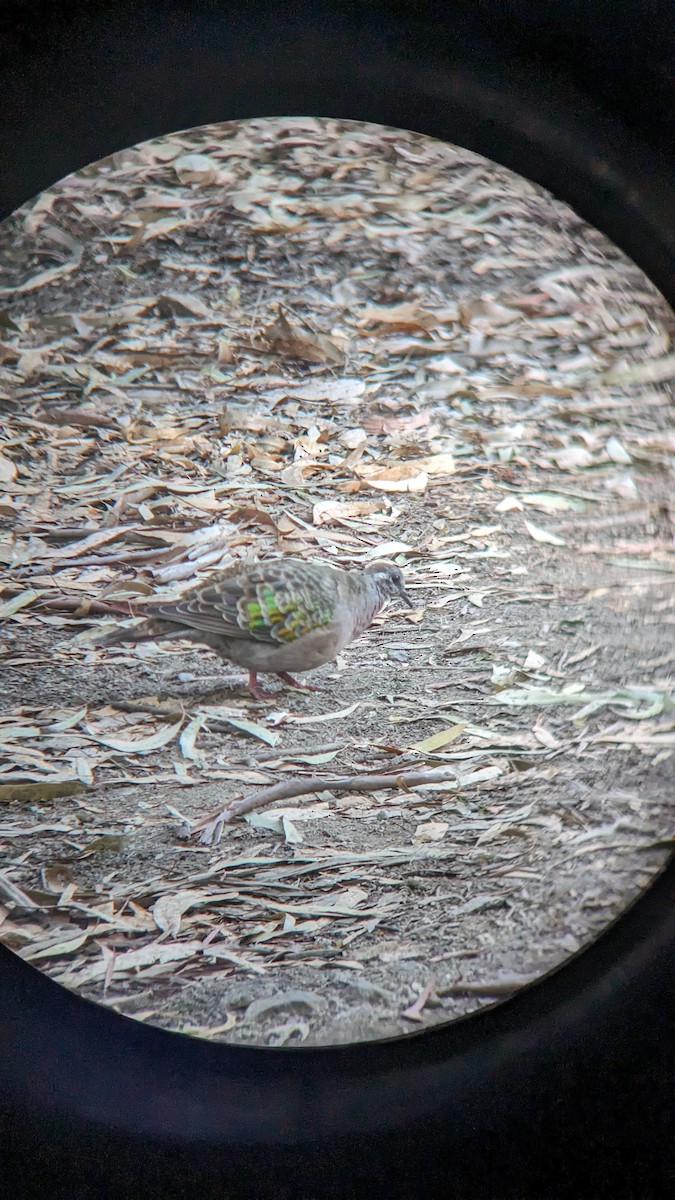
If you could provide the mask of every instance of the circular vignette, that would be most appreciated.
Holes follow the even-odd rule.
[[[448,1026],[389,1042],[331,1048],[276,1050],[210,1045],[133,1022],[65,991],[6,950],[0,949],[0,1006],[4,1014],[0,1080],[9,1172],[23,1193],[56,1195],[77,1183],[122,1194],[174,1194],[177,1177],[188,1195],[218,1184],[239,1196],[468,1194],[638,1195],[641,1182],[666,1179],[660,1147],[667,1144],[668,994],[675,866],[672,861],[645,895],[588,949],[511,1000]],[[64,8],[52,42],[27,48],[23,80],[11,63],[8,111],[15,121],[1,199],[6,213],[62,173],[147,137],[206,121],[309,112],[400,125],[461,144],[541,183],[609,236],[641,266],[673,304],[675,296],[675,240],[669,202],[675,177],[619,124],[562,81],[504,64],[484,28],[461,30],[450,16],[439,28],[437,5],[429,21],[424,6],[410,19],[407,6],[313,6],[282,13],[268,5],[198,7],[167,3],[133,11],[129,5],[93,4],[77,26]],[[581,1164],[588,1187],[581,1189],[574,1170]],[[56,149],[44,154],[46,130]]]
[[[225,0],[155,0],[140,6],[130,0],[70,0],[59,5],[47,0],[7,0],[7,9],[19,12],[2,69],[6,143],[0,154],[0,219],[59,178],[112,152],[179,129],[238,118],[300,115],[337,116],[407,128],[452,142],[493,159],[542,184],[620,246],[665,294],[675,278],[675,231],[672,220],[672,164],[667,156],[649,150],[629,123],[620,123],[631,112],[622,95],[623,72],[618,69],[603,82],[587,75],[583,93],[568,82],[575,64],[574,39],[543,67],[532,51],[510,45],[515,29],[524,40],[536,30],[527,0],[484,0],[480,13],[464,0],[450,7],[433,0],[341,4],[334,0],[279,6],[271,0],[251,0],[244,6]],[[623,50],[650,79],[655,61],[660,76],[668,77],[668,60],[655,54],[652,35],[647,52],[639,9],[612,13],[612,30],[607,29],[600,0],[593,0],[583,21],[570,0],[557,17],[551,13],[552,31],[564,34],[566,11],[577,20],[573,31],[588,56],[623,37]],[[662,125],[670,129],[666,97],[673,88],[663,90]],[[663,38],[675,23],[663,8]]]

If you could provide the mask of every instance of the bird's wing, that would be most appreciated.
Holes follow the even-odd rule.
[[[311,564],[302,564],[304,570],[275,563],[272,571],[269,564],[258,564],[256,569],[240,570],[228,569],[173,601],[153,605],[153,614],[186,626],[225,638],[250,640],[277,645],[291,643],[311,632],[329,626],[334,619],[336,588],[331,572],[311,569]]]
[[[194,629],[224,637],[239,638],[246,636],[238,622],[238,601],[242,594],[234,579],[227,589],[221,588],[217,589],[210,584],[201,585],[172,600],[157,602],[152,604],[152,615]]]

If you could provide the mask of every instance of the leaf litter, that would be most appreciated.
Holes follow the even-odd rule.
[[[64,180],[17,212],[0,231],[0,292],[13,303],[0,345],[1,658],[6,683],[0,717],[0,938],[66,985],[138,1018],[211,1038],[280,1044],[377,1038],[459,1015],[513,992],[582,947],[654,877],[672,843],[673,681],[673,528],[672,313],[634,264],[541,189],[474,155],[401,130],[315,118],[275,118],[204,127],[123,151]],[[242,674],[181,643],[100,650],[93,635],[138,611],[145,596],[175,591],[236,559],[273,552],[356,566],[389,555],[403,566],[417,609],[384,613],[364,637],[316,675],[320,694],[285,691],[259,706],[242,691]]]

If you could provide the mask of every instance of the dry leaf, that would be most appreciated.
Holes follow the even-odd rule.
[[[525,520],[525,526],[529,534],[535,541],[556,546],[566,546],[565,540],[559,535],[541,528]]]
[[[448,453],[439,453],[437,454],[413,460],[410,465],[415,465],[422,470],[432,474],[452,474],[455,470],[455,460],[452,454]]]
[[[605,447],[607,454],[616,464],[624,466],[630,465],[632,461],[631,455],[629,454],[621,443],[616,437],[612,436],[608,440]]]
[[[303,836],[285,811],[277,811],[254,813],[245,816],[245,820],[253,828],[268,830],[277,834],[284,836],[285,841],[290,844],[298,844],[304,841]]]
[[[546,659],[533,650],[530,649],[523,664],[523,669],[537,671],[541,669],[545,664]]]
[[[414,547],[407,543],[399,541],[388,541],[379,543],[370,546],[364,557],[364,561],[383,559],[390,559],[399,554],[409,554],[414,551]]]
[[[181,961],[202,953],[203,948],[201,942],[179,943],[171,944],[156,942],[144,947],[115,955],[110,973],[111,978],[155,964],[167,964]],[[78,988],[88,983],[105,979],[108,969],[108,962],[104,960],[74,971],[55,976],[56,981],[67,987]]]
[[[427,366],[428,370],[445,375],[464,373],[464,368],[449,355],[444,355],[429,359]]]
[[[427,409],[407,416],[395,417],[385,417],[375,414],[364,417],[363,422],[363,428],[367,433],[376,434],[384,433],[389,434],[400,432],[412,432],[417,429],[431,426],[431,414]]]
[[[285,712],[278,714],[278,723],[309,724],[322,723],[327,721],[338,720],[350,716],[361,704],[357,701],[343,709],[337,710],[319,715],[315,715],[299,716]],[[271,720],[274,714],[270,714],[268,719]]]
[[[404,302],[399,304],[391,306],[369,305],[365,307],[358,323],[362,326],[375,323],[396,328],[411,329],[421,328],[428,329],[439,323],[432,314],[423,312],[417,302]]]
[[[194,891],[181,891],[176,893],[165,895],[159,898],[152,908],[152,915],[155,922],[160,931],[169,933],[173,937],[177,937],[180,931],[181,919],[182,915],[191,907],[202,900],[201,894]]]
[[[522,314],[516,309],[502,305],[489,298],[477,297],[460,300],[458,305],[459,317],[463,326],[468,329],[474,327],[490,332],[494,328],[501,327],[522,319]]]
[[[288,390],[294,398],[310,401],[325,401],[330,404],[355,403],[365,392],[366,385],[361,379],[344,378],[335,380],[319,380],[307,382]]]
[[[172,165],[181,183],[191,185],[208,186],[218,181],[220,169],[216,161],[207,155],[198,153],[188,153],[176,158]]]
[[[15,289],[17,294],[25,293],[36,290],[57,280],[77,269],[81,262],[83,247],[79,244],[75,244],[73,256],[70,260],[59,265],[47,269],[31,277]]]
[[[198,297],[188,293],[162,293],[157,299],[155,306],[159,314],[163,316],[193,317],[206,320],[212,319],[214,315],[208,305]]]
[[[375,464],[360,464],[353,469],[359,479],[376,489],[391,492],[424,492],[428,484],[428,473],[419,467],[414,459],[410,462],[402,461],[390,462],[385,465]]]
[[[42,801],[80,794],[87,791],[88,787],[76,777],[63,779],[32,782],[22,782],[0,783],[0,803],[38,803]]]
[[[17,476],[17,469],[15,464],[5,456],[0,453],[0,482],[5,483],[13,482]]]
[[[461,734],[466,727],[466,723],[458,723],[439,732],[419,742],[412,745],[411,749],[423,752],[428,752],[436,750],[456,740]]]
[[[549,749],[559,749],[561,744],[545,726],[534,726],[532,731],[534,736],[540,744]]]
[[[28,948],[19,951],[19,955],[26,961],[33,962],[49,957],[65,956],[76,952],[88,939],[92,935],[89,931],[67,938],[40,949]]]
[[[69,559],[80,556],[112,541],[119,539],[134,529],[131,525],[100,529],[91,534],[81,538],[64,546],[54,548],[47,552],[46,557],[57,559]]]
[[[599,378],[602,383],[623,386],[637,382],[659,383],[675,378],[675,354],[670,354],[659,359],[650,359],[632,366],[627,366],[620,363],[612,367]]]
[[[279,741],[281,735],[266,728],[252,721],[242,718],[236,718],[228,715],[224,719],[228,724],[241,731],[247,733],[271,746],[275,746]]]
[[[417,826],[413,840],[417,843],[433,842],[443,839],[449,827],[449,823],[441,821],[427,821]]]
[[[583,511],[586,507],[586,502],[576,497],[572,497],[557,493],[537,492],[535,493],[520,493],[519,498],[523,504],[545,511]]]
[[[45,890],[53,894],[60,895],[66,887],[75,882],[73,871],[67,864],[61,863],[54,863],[52,866],[42,869],[41,874],[42,884]]]
[[[22,592],[0,606],[0,619],[6,619],[11,617],[23,608],[33,603],[35,599],[44,594],[44,589],[36,590],[30,589]]]
[[[198,763],[203,757],[196,749],[195,744],[197,735],[199,732],[208,721],[208,713],[200,712],[191,719],[180,735],[179,744],[183,757]]]
[[[593,457],[584,447],[570,446],[554,454],[553,459],[559,469],[572,471],[589,467],[593,462]]]
[[[312,514],[313,524],[317,526],[343,522],[345,519],[370,515],[376,512],[382,511],[383,503],[377,500],[355,500],[353,501],[321,501],[314,505]]]
[[[496,505],[494,511],[498,513],[512,511],[523,511],[523,505],[519,499],[514,496],[510,495],[507,496]]]
[[[315,363],[321,363],[339,366],[344,365],[345,357],[343,352],[330,338],[322,334],[301,332],[291,325],[284,314],[280,312],[275,322],[263,331],[264,338],[271,350],[292,357]]]
[[[98,743],[123,753],[149,753],[164,747],[176,736],[183,723],[182,717],[172,725],[165,725],[156,732],[145,737],[104,736],[96,733],[88,724],[85,726],[90,737]]]
[[[81,860],[87,859],[100,854],[113,853],[118,853],[127,848],[131,840],[130,835],[126,834],[106,834],[95,839],[84,847],[78,857]]]

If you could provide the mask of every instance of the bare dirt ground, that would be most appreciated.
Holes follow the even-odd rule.
[[[245,122],[196,130],[122,152],[67,179],[18,212],[0,231],[1,556],[0,939],[65,985],[138,1019],[212,1038],[269,1045],[349,1041],[412,1031],[502,999],[583,947],[634,899],[664,863],[672,834],[674,715],[673,315],[642,273],[598,233],[539,188],[476,156],[404,131],[312,118]],[[316,695],[280,688],[271,701],[254,702],[237,670],[184,643],[98,650],[91,639],[160,588],[178,589],[235,558],[292,553],[349,566],[387,555],[403,566],[417,609],[387,612],[336,662],[315,673]],[[203,834],[203,818],[278,781],[305,780],[307,795],[261,808]],[[424,771],[447,767],[449,780],[366,791],[342,789],[335,777]]]

